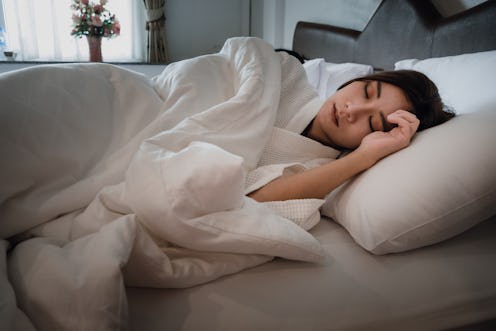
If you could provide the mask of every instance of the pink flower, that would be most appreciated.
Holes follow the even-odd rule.
[[[118,35],[120,34],[120,28],[121,30],[120,24],[121,23],[117,22],[113,25],[112,30],[113,34]]]
[[[103,24],[103,23],[100,18],[99,16],[93,16],[91,20],[93,26],[101,27]]]
[[[81,21],[81,17],[75,14],[73,14],[72,19],[74,23],[79,24]]]
[[[94,10],[95,14],[99,14],[103,12],[104,11],[104,7],[101,5],[98,4],[94,6]]]
[[[111,38],[120,34],[121,27],[119,22],[116,18],[114,14],[110,13],[107,8],[103,7],[107,4],[107,0],[73,0],[71,7],[74,11],[72,16],[73,26],[71,33],[75,37],[80,38],[84,36],[95,36]]]

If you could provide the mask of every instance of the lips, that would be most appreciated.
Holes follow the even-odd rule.
[[[337,113],[336,105],[334,102],[333,107],[333,108],[331,112],[331,117],[334,123],[337,127],[339,127],[339,123]]]

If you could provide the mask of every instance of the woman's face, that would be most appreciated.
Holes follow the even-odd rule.
[[[391,84],[377,81],[355,81],[334,93],[322,106],[314,120],[309,132],[309,137],[322,143],[338,149],[354,149],[358,147],[365,136],[374,131],[389,131],[395,126],[387,121],[387,116],[400,109],[407,110],[412,108],[410,103],[401,89]]]

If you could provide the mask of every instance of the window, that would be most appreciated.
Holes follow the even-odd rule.
[[[70,6],[73,1],[67,0],[0,0],[3,5],[3,16],[7,38],[8,48],[16,52],[17,56],[16,60],[33,61],[88,61],[89,54],[86,38],[76,38],[70,35],[72,28],[72,10]],[[102,52],[105,61],[124,62],[143,62],[146,56],[146,34],[143,2],[134,0],[110,0],[105,6],[119,19],[121,26],[121,31],[118,37],[110,39],[105,38],[102,42]],[[94,2],[99,0],[90,0]]]

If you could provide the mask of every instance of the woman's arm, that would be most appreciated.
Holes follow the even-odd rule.
[[[249,196],[254,199],[261,202],[270,201],[280,201],[293,199],[316,198],[322,199],[329,193],[347,180],[359,173],[369,168],[375,162],[368,160],[366,156],[359,152],[354,151],[349,154],[337,160],[309,170],[299,173],[293,175],[280,177],[270,182],[256,191],[252,192]]]
[[[280,201],[292,199],[315,198],[323,199],[326,195],[352,177],[369,168],[382,158],[403,148],[408,146],[419,125],[418,119],[411,113],[404,111],[398,111],[388,116],[388,120],[399,126],[388,132],[374,132],[366,136],[358,148],[342,158],[337,160],[309,170],[289,176],[280,177],[270,182],[261,188],[248,195],[259,202],[269,201]]]

